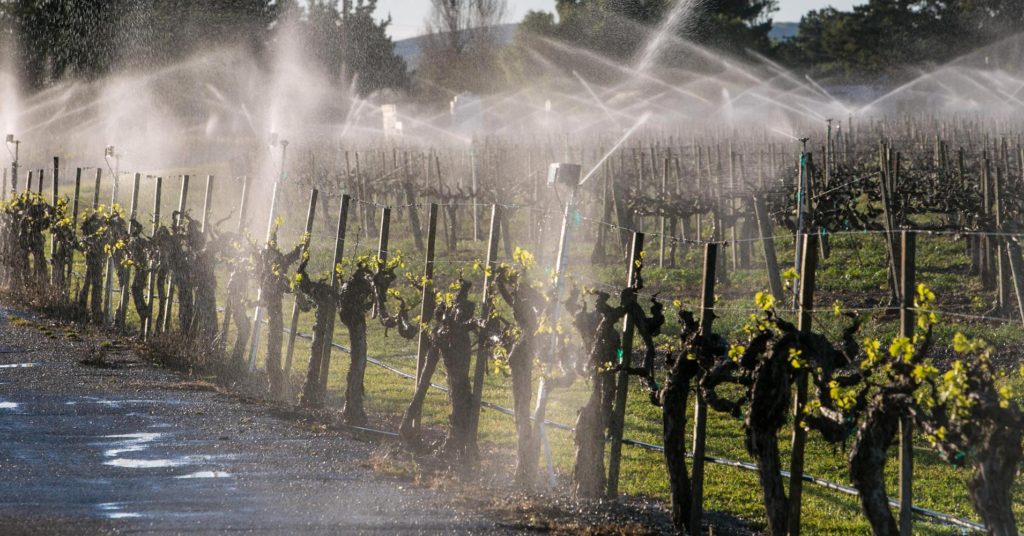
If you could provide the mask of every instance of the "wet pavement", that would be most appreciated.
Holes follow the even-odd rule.
[[[70,339],[63,328],[53,328],[49,337],[32,327],[15,327],[5,318],[0,321],[0,534],[195,533],[322,534],[379,534],[494,533],[506,530],[477,513],[468,512],[441,492],[415,488],[374,473],[368,462],[374,446],[360,440],[322,432],[315,426],[270,417],[266,407],[241,402],[143,362],[129,352],[112,352],[108,360],[117,366],[103,369],[78,363],[99,350],[94,342]]]

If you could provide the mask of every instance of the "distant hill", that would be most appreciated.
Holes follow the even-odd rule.
[[[424,35],[400,40],[395,42],[395,52],[404,59],[411,70],[416,69],[419,63],[425,38]],[[770,38],[776,41],[784,41],[792,38],[798,33],[799,23],[789,22],[775,22],[769,34]],[[512,43],[518,23],[511,23],[499,26],[499,43],[504,46]]]
[[[770,38],[775,41],[785,41],[791,39],[797,35],[799,28],[799,23],[793,22],[775,22],[772,29],[769,33]]]
[[[425,40],[425,36],[419,36],[411,38],[403,39],[395,42],[395,53],[404,59],[411,70],[416,69],[419,63],[422,53],[422,49]],[[505,46],[512,43],[518,23],[511,23],[498,26],[498,41],[501,46]]]

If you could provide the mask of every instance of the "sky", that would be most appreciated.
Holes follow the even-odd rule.
[[[378,0],[378,12],[380,17],[385,17],[389,14],[394,18],[390,30],[391,36],[397,40],[415,36],[423,33],[424,22],[429,10],[430,0]],[[848,11],[852,6],[863,2],[863,0],[779,0],[779,11],[774,14],[774,20],[778,22],[799,22],[800,18],[805,12],[830,6]],[[530,10],[554,11],[555,0],[507,0],[509,9],[508,20],[512,22],[519,21]]]

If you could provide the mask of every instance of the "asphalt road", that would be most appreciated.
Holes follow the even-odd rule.
[[[129,352],[113,352],[109,359],[117,368],[88,367],[78,362],[98,350],[95,342],[69,340],[64,328],[53,328],[49,338],[36,328],[12,325],[5,316],[0,322],[0,534],[195,533],[322,534],[448,534],[508,532],[505,528],[436,491],[416,488],[378,475],[368,466],[373,446],[357,439],[319,431],[312,426],[270,416],[265,408],[241,402],[229,396],[183,384],[181,377],[143,362]]]

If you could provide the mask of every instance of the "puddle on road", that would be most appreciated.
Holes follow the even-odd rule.
[[[36,362],[30,362],[28,363],[0,364],[0,369],[28,368],[38,367],[42,363]]]
[[[218,478],[227,478],[231,476],[231,474],[223,471],[200,471],[190,474],[177,476],[176,479],[195,479]]]
[[[115,519],[136,518],[141,517],[141,514],[132,512],[111,512],[104,515],[109,519]]]
[[[165,468],[204,464],[216,460],[234,459],[236,455],[188,455],[174,458],[156,459],[143,459],[117,458],[104,462],[104,465],[127,468],[147,469],[156,468]]]
[[[111,502],[113,503],[101,503],[96,505],[96,508],[101,511],[102,516],[109,519],[117,519],[136,518],[141,517],[141,514],[133,512],[129,512],[119,511],[128,503]]]
[[[177,467],[196,463],[187,457],[172,459],[163,459],[145,460],[139,459],[117,458],[104,462],[104,465],[127,468],[147,469],[154,468],[162,468]]]
[[[133,452],[138,452],[144,450],[149,447],[146,445],[128,445],[118,448],[107,449],[103,453],[105,457],[116,457],[124,453]]]
[[[143,441],[152,441],[160,437],[162,434],[158,433],[154,433],[140,432],[142,433],[125,434],[109,435],[103,436],[104,438]]]
[[[138,452],[144,450],[150,446],[149,444],[159,439],[164,434],[156,433],[136,433],[132,434],[123,434],[102,436],[105,439],[112,439],[116,441],[100,443],[100,445],[111,447],[103,451],[105,457],[116,457],[127,452]]]

